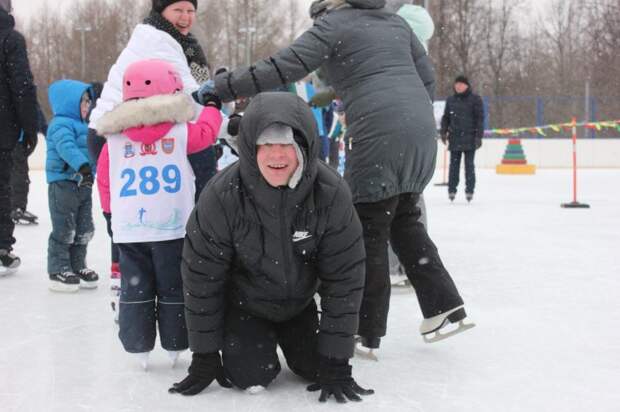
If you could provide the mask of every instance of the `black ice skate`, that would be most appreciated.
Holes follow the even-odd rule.
[[[380,338],[368,338],[360,336],[355,336],[355,354],[364,359],[375,361],[378,361],[378,357],[374,354],[374,350],[379,348],[380,344]]]
[[[20,209],[22,208],[17,208],[11,212],[11,217],[15,224],[22,225],[38,225],[38,217],[32,213],[26,210]]]
[[[465,323],[464,321],[467,316],[463,305],[461,305],[444,313],[424,320],[420,327],[420,331],[426,343],[434,343],[463,332],[476,326],[474,323]],[[457,328],[445,333],[441,333],[440,330],[451,323],[458,323]]]
[[[49,289],[56,292],[71,293],[78,292],[80,284],[80,279],[77,275],[72,272],[66,271],[66,272],[50,274],[49,276],[50,282]]]
[[[79,278],[79,287],[87,289],[92,289],[97,288],[98,284],[99,277],[97,273],[90,269],[86,268],[78,271],[77,275]]]
[[[0,277],[7,276],[16,273],[21,263],[20,258],[11,253],[5,249],[0,249]]]
[[[473,200],[473,193],[466,193],[466,199],[469,203],[470,202]]]
[[[455,199],[456,195],[456,193],[450,192],[449,194],[449,198],[452,203]]]

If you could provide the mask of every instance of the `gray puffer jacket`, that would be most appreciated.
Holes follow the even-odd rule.
[[[424,48],[405,21],[400,17],[383,9],[386,0],[349,0],[344,4],[328,10],[315,19],[314,25],[304,33],[291,45],[266,59],[256,62],[253,66],[218,75],[215,79],[217,93],[226,101],[241,97],[251,96],[263,91],[271,90],[301,79],[323,65],[328,80],[344,103],[348,125],[347,135],[345,139],[347,160],[344,177],[351,187],[354,202],[376,202],[407,192],[421,193],[432,177],[436,158],[436,133],[432,105],[435,82],[434,71]]]

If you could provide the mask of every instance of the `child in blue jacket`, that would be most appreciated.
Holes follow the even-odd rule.
[[[48,270],[51,290],[61,292],[76,292],[81,288],[97,288],[98,275],[86,266],[87,245],[94,235],[94,227],[92,215],[92,187],[94,180],[94,164],[89,158],[87,146],[88,129],[86,120],[91,106],[91,85],[73,80],[60,80],[49,86],[49,100],[54,116],[48,128],[47,141],[46,173],[47,177],[49,205],[52,227],[48,245]]]

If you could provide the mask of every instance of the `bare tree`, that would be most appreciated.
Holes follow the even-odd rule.
[[[507,85],[506,78],[508,74],[507,67],[514,60],[519,45],[518,30],[515,19],[515,13],[521,5],[520,0],[502,0],[498,6],[495,6],[493,0],[489,0],[486,10],[483,28],[486,70],[490,73],[489,80],[490,91],[493,96],[500,96],[504,94]],[[495,105],[495,121],[499,124],[503,124],[503,104]]]

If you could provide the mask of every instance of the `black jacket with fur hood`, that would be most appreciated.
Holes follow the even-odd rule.
[[[36,89],[29,65],[25,39],[20,33],[14,30],[15,22],[12,16],[7,13],[4,9],[0,8],[0,150],[11,150],[15,145],[22,130],[29,135],[35,135],[39,128],[39,121],[36,94]]]
[[[314,24],[292,44],[270,57],[256,62],[253,66],[217,75],[215,81],[217,93],[225,100],[270,90],[306,77],[309,73],[319,68],[326,74],[327,81],[344,103],[348,126],[345,141],[347,163],[344,176],[351,189],[354,202],[377,202],[404,193],[421,193],[433,175],[437,149],[437,135],[432,105],[435,83],[433,68],[424,48],[406,21],[399,16],[384,9],[385,0],[322,0],[313,3]]]
[[[287,321],[297,315],[311,302],[317,290],[321,298],[322,315],[320,323],[319,352],[325,356],[344,359],[353,356],[353,335],[357,332],[358,318],[365,278],[365,255],[360,221],[354,209],[349,188],[340,176],[318,159],[319,145],[314,117],[306,103],[292,93],[260,93],[249,105],[242,120],[238,139],[240,160],[216,175],[207,186],[189,220],[183,253],[182,272],[185,295],[186,316],[191,351],[209,354],[222,349],[225,315],[228,305],[235,305],[256,316],[275,322]],[[256,158],[256,141],[261,132],[274,123],[281,123],[291,126],[306,158],[303,175],[295,189],[271,187],[260,174]]]

